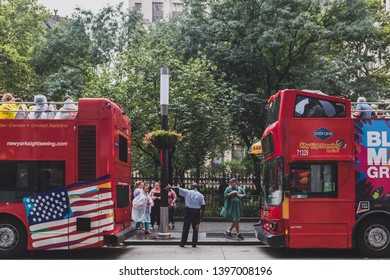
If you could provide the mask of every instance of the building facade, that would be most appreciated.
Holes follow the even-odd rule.
[[[386,11],[390,11],[390,0],[383,0],[383,1],[385,8]]]
[[[183,5],[182,0],[129,0],[129,9],[136,9],[140,11],[143,15],[145,22],[156,22],[162,20],[167,20],[180,14],[183,10]]]

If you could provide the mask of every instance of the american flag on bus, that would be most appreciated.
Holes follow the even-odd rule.
[[[103,232],[113,230],[114,226],[114,214],[110,176],[108,175],[91,182],[79,183],[54,189],[46,192],[39,193],[23,199],[26,210],[32,240],[32,247],[36,249],[69,249],[85,247],[90,247],[97,244],[103,240]],[[86,218],[90,223],[90,231],[83,231],[77,230],[77,220],[81,218]]]

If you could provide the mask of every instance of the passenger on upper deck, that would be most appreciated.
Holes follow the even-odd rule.
[[[54,119],[57,113],[58,113],[57,106],[55,102],[47,100],[49,101],[48,104],[48,118],[50,119]]]
[[[34,97],[34,103],[36,104],[33,108],[29,108],[34,111],[30,113],[29,116],[30,119],[48,119],[48,114],[46,111],[48,110],[48,106],[47,99],[44,95],[37,95],[35,96]]]
[[[15,98],[16,106],[17,109],[22,110],[28,110],[28,108],[26,104],[24,102],[22,98]]]
[[[323,117],[325,116],[323,107],[322,106],[318,99],[314,98],[309,98],[308,104],[305,105],[303,115],[307,117]]]
[[[29,115],[29,110],[27,106],[21,98],[15,98],[15,110],[19,110],[18,111],[16,114],[15,119],[26,119]]]
[[[63,107],[59,110],[60,112],[56,114],[55,118],[58,119],[73,119],[76,117],[78,108],[73,101],[70,96],[66,95],[64,98],[64,103]]]
[[[17,109],[14,103],[14,99],[11,93],[5,93],[2,98],[2,102],[6,102],[5,104],[1,104],[0,107],[0,119],[12,119],[15,117],[16,113],[16,111],[14,112],[11,111],[13,110],[17,110]]]
[[[355,117],[360,118],[371,118],[376,117],[376,115],[373,108],[369,105],[366,102],[366,98],[364,97],[359,97],[357,100],[358,103],[356,107],[357,112],[356,110],[354,113],[351,114]]]

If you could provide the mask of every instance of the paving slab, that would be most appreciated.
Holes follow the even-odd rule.
[[[244,238],[244,240],[238,240],[236,237],[236,232],[233,230],[232,234],[234,238],[228,238],[224,233],[230,224],[228,222],[214,221],[209,221],[205,222],[201,222],[198,237],[198,245],[261,245],[262,243],[255,237],[253,224],[256,223],[252,221],[240,222],[240,232]],[[146,234],[142,231],[133,230],[133,236],[128,239],[123,243],[127,245],[178,245],[180,242],[183,224],[183,221],[175,222],[175,228],[168,231],[168,233],[163,233],[157,228],[151,230],[151,234]],[[192,230],[191,228],[187,241],[187,245],[192,245]]]

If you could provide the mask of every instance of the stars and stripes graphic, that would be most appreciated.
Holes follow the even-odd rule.
[[[24,199],[25,205],[27,212],[27,216],[29,225],[31,225],[63,219],[68,217],[70,209],[69,198],[68,199],[66,188],[62,187],[51,191],[38,194]]]
[[[26,210],[28,223],[31,234],[33,248],[42,250],[49,249],[67,249],[91,247],[103,241],[103,235],[114,229],[114,202],[113,204],[110,176],[108,175],[91,182],[79,183],[68,186],[58,188],[45,192],[26,197],[23,200]],[[88,231],[77,230],[77,221],[83,219],[89,223]]]

